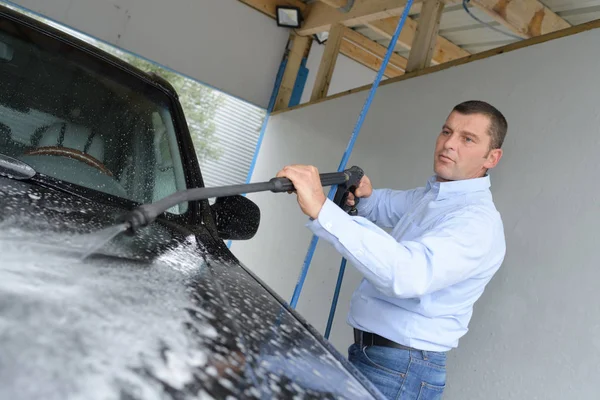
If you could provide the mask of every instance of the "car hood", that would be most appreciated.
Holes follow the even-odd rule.
[[[155,223],[135,236],[118,235],[87,258],[82,256],[91,243],[95,247],[116,232],[96,233],[110,226],[122,209],[100,204],[52,189],[0,177],[0,398],[90,399],[239,398],[373,398],[373,388],[323,340],[279,302],[231,256],[224,257],[211,250],[211,237]]]

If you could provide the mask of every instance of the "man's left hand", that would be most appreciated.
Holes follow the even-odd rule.
[[[290,165],[285,167],[277,173],[276,177],[284,177],[290,179],[294,185],[297,199],[303,213],[316,220],[327,198],[324,193],[320,178],[319,172],[317,168],[313,166],[301,165]]]

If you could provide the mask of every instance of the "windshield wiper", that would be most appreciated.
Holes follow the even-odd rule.
[[[87,199],[93,201],[100,201],[123,208],[129,208],[140,205],[138,203],[102,192],[65,181],[46,175],[42,172],[38,172],[32,167],[24,162],[4,154],[0,153],[0,177],[4,177],[17,180],[28,180],[32,184],[49,188],[63,192],[67,194]]]
[[[3,154],[0,154],[0,175],[13,179],[21,180],[30,179],[36,175],[36,171],[29,165],[24,162]]]

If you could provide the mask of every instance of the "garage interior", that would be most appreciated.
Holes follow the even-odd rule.
[[[600,173],[600,116],[597,68],[600,61],[600,0],[421,0],[413,3],[347,164],[361,166],[377,188],[407,189],[424,185],[432,173],[433,145],[450,108],[462,101],[480,98],[496,106],[506,115],[509,127],[501,163],[490,173],[494,200],[504,222],[507,246],[506,260],[475,306],[469,332],[449,355],[448,384],[444,399],[532,399],[596,398],[594,378],[600,358],[600,314],[584,300],[594,298],[600,276],[597,251],[600,203],[594,181]],[[157,0],[17,0],[12,3],[232,96],[245,104],[264,110],[265,120],[255,125],[251,143],[243,142],[249,156],[238,177],[251,183],[270,180],[283,166],[294,163],[315,165],[322,172],[336,172],[407,1],[403,0],[238,0],[164,2]],[[250,241],[234,241],[229,245],[234,254],[284,299],[292,298],[312,237],[294,196],[266,193],[247,195],[261,207],[262,219],[258,233]],[[322,334],[325,330],[342,257],[331,247],[322,243],[317,246],[296,309]],[[329,340],[344,355],[352,341],[352,331],[345,319],[350,298],[362,277],[350,264],[346,269]],[[276,25],[277,6],[297,8],[302,16],[302,25],[295,29]],[[235,152],[236,141],[226,147]]]

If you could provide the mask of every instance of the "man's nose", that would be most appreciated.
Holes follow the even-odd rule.
[[[444,143],[444,148],[449,149],[456,149],[456,148],[458,141],[458,137],[456,134],[452,134],[447,137],[445,142]]]

